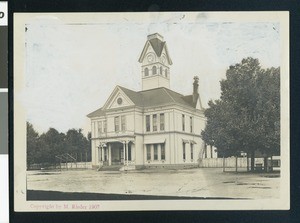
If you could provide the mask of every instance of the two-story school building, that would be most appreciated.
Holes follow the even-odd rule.
[[[206,147],[200,136],[201,132],[205,127],[206,121],[201,103],[200,96],[198,92],[198,76],[191,80],[191,95],[185,95],[175,92],[170,89],[170,67],[172,63],[166,43],[160,34],[156,33],[148,36],[147,40],[138,61],[141,63],[142,91],[134,91],[117,85],[106,102],[101,108],[87,115],[91,119],[92,139],[92,164],[94,168],[113,165],[124,165],[124,169],[130,169],[148,167],[178,167],[197,166],[199,159],[203,158],[206,151]],[[212,152],[211,157],[217,157],[216,152]]]

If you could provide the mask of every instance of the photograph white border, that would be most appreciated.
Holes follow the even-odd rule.
[[[25,59],[24,30],[25,24],[33,18],[45,16],[54,16],[67,23],[87,23],[100,21],[102,22],[119,23],[125,14],[132,22],[151,22],[153,17],[168,18],[175,12],[127,13],[14,13],[14,22],[13,29],[14,37],[13,41],[14,47],[13,51],[14,55],[14,78],[13,82],[14,88],[14,137],[14,189],[14,211],[39,212],[74,211],[133,211],[156,210],[288,210],[290,206],[290,165],[289,161],[290,137],[289,98],[289,13],[284,11],[276,11],[272,12],[202,12],[209,14],[210,22],[275,22],[280,23],[281,65],[280,67],[281,77],[281,163],[280,190],[280,199],[234,200],[155,200],[89,201],[26,201],[26,110],[22,105],[16,96],[24,87],[24,67]],[[65,205],[69,205],[76,204],[81,205],[99,204],[98,210],[83,210],[63,209],[58,207]],[[184,12],[187,20],[194,21],[196,13],[192,12]]]

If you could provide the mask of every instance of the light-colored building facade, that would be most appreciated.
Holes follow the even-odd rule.
[[[206,122],[198,91],[198,77],[194,77],[193,88],[193,94],[185,96],[169,89],[170,85],[170,68],[172,61],[168,52],[167,45],[160,34],[156,34],[149,35],[140,57],[142,81],[142,91],[137,92],[120,86],[116,86],[103,107],[87,115],[91,119],[92,139],[92,164],[95,169],[104,166],[123,165],[125,169],[130,169],[157,166],[166,167],[180,167],[197,166],[199,159],[203,158],[206,151],[206,147],[200,136],[201,132],[205,127]],[[213,149],[212,158],[217,156]]]

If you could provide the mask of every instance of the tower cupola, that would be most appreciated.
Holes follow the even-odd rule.
[[[170,65],[172,65],[172,61],[169,55],[166,42],[164,41],[164,37],[158,33],[147,35],[147,39],[139,59],[138,61],[141,63],[142,87],[142,90],[146,90],[155,88],[162,87],[170,88]]]

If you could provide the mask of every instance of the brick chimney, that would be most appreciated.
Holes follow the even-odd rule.
[[[193,88],[193,103],[196,103],[197,100],[199,95],[198,91],[199,83],[198,85],[199,79],[199,77],[197,76],[194,77]]]

